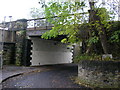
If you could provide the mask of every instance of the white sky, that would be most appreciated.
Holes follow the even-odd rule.
[[[39,0],[0,0],[0,21],[1,23],[4,19],[4,16],[6,16],[6,21],[10,21],[9,16],[12,16],[12,20],[23,19],[23,18],[27,19],[31,18],[30,15],[30,9],[34,7],[38,8],[41,6],[38,4]],[[48,1],[50,0],[46,0],[44,1]],[[110,1],[112,0],[107,0]],[[103,0],[99,0],[101,1]]]
[[[6,16],[6,21],[9,21],[9,16],[12,16],[12,20],[20,19],[25,18],[26,19],[31,18],[30,15],[30,9],[34,7],[39,7],[38,1],[40,0],[0,0],[0,22],[4,20],[4,16]]]

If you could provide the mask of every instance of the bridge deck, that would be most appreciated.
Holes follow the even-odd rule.
[[[51,30],[53,26],[41,26],[39,27],[27,28],[27,30]]]
[[[40,36],[47,31],[51,30],[53,26],[43,26],[39,27],[29,28],[27,28],[27,36]]]

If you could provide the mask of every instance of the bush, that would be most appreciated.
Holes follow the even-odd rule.
[[[93,55],[82,54],[77,56],[76,56],[74,60],[75,63],[77,63],[81,60],[102,60],[102,59],[101,55],[97,55],[93,54]]]

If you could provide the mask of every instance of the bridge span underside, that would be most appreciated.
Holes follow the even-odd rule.
[[[40,37],[30,37],[31,40],[33,44],[32,45],[32,56],[31,54],[32,60],[29,62],[31,62],[31,66],[43,65],[56,64],[72,63],[72,60],[73,56],[72,58],[73,54],[72,51],[72,47],[68,47],[68,45],[66,44],[64,44],[58,41],[48,40],[41,39]]]

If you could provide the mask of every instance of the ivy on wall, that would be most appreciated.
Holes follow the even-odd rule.
[[[25,44],[24,46],[25,42],[24,41],[26,37],[26,31],[24,30],[20,30],[22,31],[17,31],[16,34],[16,65],[21,66],[19,65],[23,65],[23,60],[24,48]]]
[[[3,57],[4,62],[2,63],[5,65],[14,64],[15,62],[15,57],[14,59],[15,52],[14,48],[15,50],[15,44],[10,44],[6,43],[8,44],[4,44],[4,48]]]

